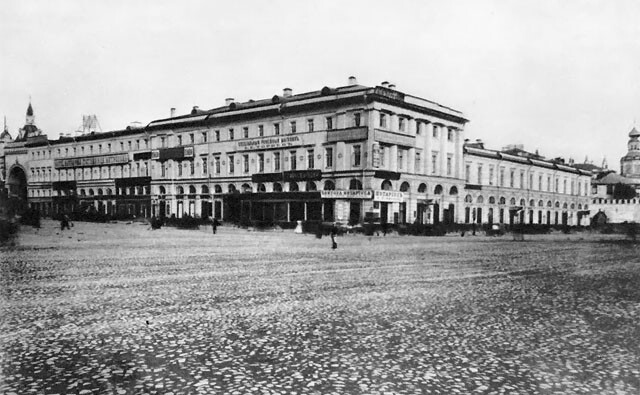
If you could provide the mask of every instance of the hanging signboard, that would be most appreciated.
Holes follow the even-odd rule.
[[[371,199],[373,195],[373,190],[324,190],[320,192],[322,198],[333,199]]]
[[[404,193],[396,191],[378,190],[374,190],[374,201],[387,202],[403,202],[404,198]]]
[[[57,169],[61,168],[82,167],[98,166],[120,164],[129,162],[129,155],[126,153],[123,154],[107,155],[102,156],[84,157],[61,159],[54,159],[54,167]]]

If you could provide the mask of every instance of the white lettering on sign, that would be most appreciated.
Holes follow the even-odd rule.
[[[278,148],[299,145],[303,144],[303,142],[299,136],[284,136],[280,137],[274,137],[254,139],[243,141],[239,141],[237,144],[237,149],[240,150],[259,149]]]
[[[402,202],[404,199],[404,193],[396,191],[378,190],[374,190],[374,201],[389,202]]]
[[[81,157],[65,159],[54,159],[54,168],[59,169],[59,168],[80,167],[98,166],[107,165],[120,164],[129,162],[129,155],[125,153],[126,154],[120,154],[103,156],[87,157]]]
[[[373,195],[373,190],[322,190],[321,193],[321,198],[338,199],[371,199]]]

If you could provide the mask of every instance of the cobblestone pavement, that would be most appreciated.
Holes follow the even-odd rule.
[[[552,394],[636,394],[640,392],[640,262],[638,245],[588,234],[530,237],[524,242],[480,236],[431,238],[346,236],[338,238],[339,248],[331,251],[329,239],[283,232],[256,233],[222,226],[216,236],[210,230],[189,231],[170,229],[151,231],[139,224],[78,224],[61,234],[50,220],[38,231],[26,227],[16,246],[0,248],[0,394],[284,394],[467,394],[471,393]]]

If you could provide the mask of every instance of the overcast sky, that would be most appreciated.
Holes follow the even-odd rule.
[[[195,105],[207,109],[222,105],[228,96],[240,101],[271,97],[289,86],[297,93],[346,84],[350,75],[356,76],[360,84],[372,86],[386,80],[396,83],[397,89],[462,111],[470,121],[466,128],[467,138],[484,140],[491,149],[517,142],[548,157],[562,156],[582,162],[587,156],[599,165],[605,155],[611,168],[619,170],[619,158],[626,153],[627,134],[640,119],[640,2],[633,0],[599,1],[482,1],[149,1],[41,1],[5,0],[0,8],[0,115],[5,115],[13,137],[21,125],[31,95],[37,125],[51,138],[80,128],[83,114],[97,114],[103,131],[121,129],[136,120],[144,124],[168,116],[171,106],[183,115]]]

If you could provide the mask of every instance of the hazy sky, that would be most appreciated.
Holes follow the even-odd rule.
[[[324,1],[42,1],[4,0],[0,9],[0,115],[5,115],[13,137],[22,124],[30,95],[36,115],[36,124],[51,138],[80,128],[83,114],[97,114],[103,131],[121,129],[133,121],[147,122],[168,116],[172,106],[182,115],[196,105],[206,109],[222,105],[227,96],[240,101],[271,97],[289,86],[297,93],[346,84],[348,76],[355,75],[361,84],[373,86],[387,80],[397,84],[397,89],[461,110],[470,121],[466,128],[467,138],[482,138],[491,149],[515,142],[549,157],[562,156],[582,162],[588,156],[599,164],[605,155],[611,167],[619,171],[619,157],[626,153],[627,134],[640,118],[640,2],[635,0],[579,1],[569,0],[547,1]]]

